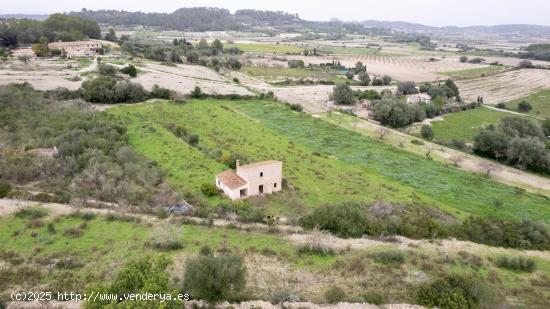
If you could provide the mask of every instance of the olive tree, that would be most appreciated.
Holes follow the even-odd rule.
[[[355,100],[354,94],[352,89],[346,84],[339,84],[334,87],[332,95],[332,98],[336,104],[338,104],[349,105],[354,104]]]

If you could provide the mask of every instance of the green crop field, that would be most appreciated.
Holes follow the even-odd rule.
[[[505,66],[491,65],[477,68],[449,71],[442,72],[436,73],[443,75],[451,77],[453,79],[465,79],[481,77],[488,75],[494,74],[505,71],[507,69]]]
[[[463,140],[467,142],[472,142],[476,134],[484,127],[491,124],[496,124],[503,118],[513,116],[512,114],[492,109],[480,107],[476,109],[444,115],[443,117],[444,121],[433,121],[432,126],[434,133],[434,139],[436,140],[449,141],[453,139]]]
[[[224,43],[224,47],[227,48],[236,47],[240,49],[245,52],[253,52],[276,53],[285,53],[283,54],[290,53],[288,54],[302,53],[304,49],[300,47],[292,45],[280,44],[272,44],[250,43]]]
[[[536,93],[524,98],[512,101],[506,103],[507,108],[517,111],[517,107],[519,102],[525,101],[529,102],[533,108],[528,114],[539,117],[546,118],[550,118],[550,90],[546,90],[541,92]]]
[[[350,131],[303,113],[292,112],[287,106],[276,102],[254,100],[236,101],[204,99],[191,101],[186,104],[178,105],[168,102],[131,105],[112,109],[108,112],[121,118],[129,130],[130,142],[138,151],[155,161],[167,172],[169,182],[179,191],[200,194],[197,189],[204,183],[213,183],[214,175],[228,167],[213,158],[212,153],[239,153],[252,161],[271,159],[282,160],[284,164],[284,175],[295,189],[268,198],[267,205],[284,212],[294,212],[328,202],[346,200],[380,200],[436,206],[459,216],[470,214],[511,218],[528,218],[550,222],[549,200],[544,197],[528,193],[520,194],[513,188],[404,151],[378,142],[359,133]],[[200,136],[199,146],[192,147],[172,134],[162,126],[175,123]],[[214,198],[211,202],[219,202],[219,198]]]
[[[338,83],[344,83],[347,81],[353,83],[357,81],[349,80],[344,76],[342,71],[330,69],[321,69],[317,68],[313,69],[303,68],[275,67],[248,66],[243,68],[243,71],[252,76],[259,76],[269,78],[283,77],[298,78],[304,78],[326,80]]]

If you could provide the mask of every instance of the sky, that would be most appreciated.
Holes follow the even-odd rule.
[[[317,0],[167,0],[96,0],[92,1],[70,0],[0,0],[0,14],[18,13],[33,14],[46,14],[60,12],[77,11],[83,8],[92,9],[110,9],[132,11],[155,12],[171,12],[182,7],[204,6],[226,8],[233,12],[238,9],[250,9],[282,11],[299,14],[301,18],[308,20],[327,20],[334,18],[349,21],[357,21],[371,19],[389,21],[404,21],[436,26],[454,25],[459,26],[508,24],[529,24],[550,25],[550,19],[547,14],[550,10],[550,0],[413,0],[339,0],[335,1]]]

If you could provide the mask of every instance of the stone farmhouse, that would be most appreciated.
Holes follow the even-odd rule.
[[[226,194],[231,200],[236,200],[258,195],[269,194],[282,190],[282,161],[265,161],[241,166],[237,159],[236,166],[236,171],[230,170],[225,171],[215,176],[216,186]]]
[[[89,40],[90,41],[84,41],[62,42],[57,42],[49,43],[48,46],[49,49],[55,49],[60,50],[64,52],[68,58],[77,57],[88,57],[95,56],[99,51],[102,47],[101,43]]]
[[[422,103],[422,102],[426,103],[430,103],[432,99],[433,98],[429,95],[424,93],[421,93],[417,94],[407,95],[407,103],[409,104]]]

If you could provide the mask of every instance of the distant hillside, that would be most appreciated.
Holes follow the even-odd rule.
[[[49,15],[47,14],[0,14],[0,19],[26,19],[43,20],[47,19]]]
[[[292,24],[299,24],[303,22],[296,14],[290,14],[282,12],[247,10],[239,10],[232,14],[228,9],[200,7],[193,8],[182,8],[170,13],[152,13],[134,12],[110,10],[103,10],[93,11],[84,9],[79,12],[71,12],[70,15],[80,16],[84,18],[91,19],[103,24],[133,26],[138,25],[160,27],[177,30],[205,31],[224,30],[244,30],[256,26],[280,26]]]
[[[367,27],[390,28],[396,30],[411,32],[438,32],[443,33],[472,32],[486,33],[503,34],[513,34],[533,36],[537,36],[550,37],[550,26],[533,25],[525,24],[512,24],[489,26],[474,26],[462,27],[452,26],[438,27],[414,23],[395,21],[386,21],[366,20],[359,23]]]
[[[78,12],[71,12],[72,15],[90,19],[102,24],[128,26],[139,26],[158,27],[164,29],[188,31],[252,31],[256,30],[308,32],[310,31],[328,33],[375,33],[378,29],[372,28],[367,30],[364,26],[357,23],[349,23],[340,21],[318,22],[302,20],[297,14],[292,14],[279,11],[237,10],[233,15],[228,9],[201,7],[182,8],[170,13],[150,13],[107,10],[92,11],[84,9]]]

